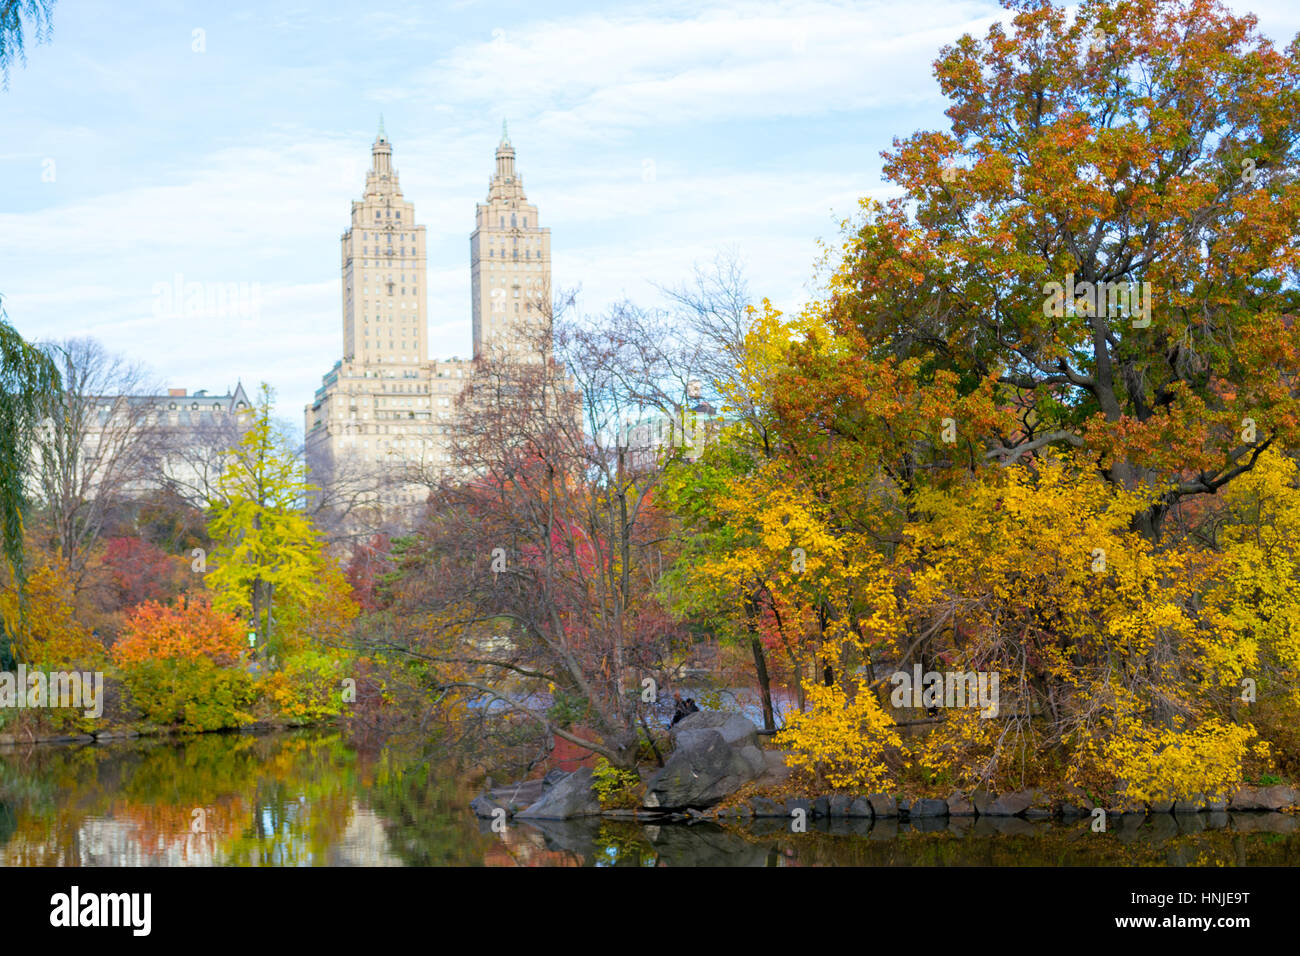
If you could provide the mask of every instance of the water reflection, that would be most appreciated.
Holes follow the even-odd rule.
[[[651,826],[599,820],[511,825],[500,834],[465,809],[474,792],[450,763],[390,748],[376,755],[359,754],[332,732],[269,735],[208,735],[181,742],[138,740],[101,746],[41,747],[0,751],[0,865],[129,866],[424,866],[451,865],[524,866],[1061,865],[1294,865],[1300,862],[1300,822],[1283,814],[1209,814],[1119,818],[1105,834],[1092,833],[1088,819],[1065,823],[1002,818],[809,821],[808,833],[792,834],[788,819],[760,819],[736,828],[708,824]]]

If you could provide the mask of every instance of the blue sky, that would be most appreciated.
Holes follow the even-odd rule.
[[[625,296],[648,307],[661,301],[654,283],[675,284],[725,249],[740,256],[756,293],[791,311],[817,293],[818,240],[833,241],[863,195],[884,196],[879,155],[896,135],[946,126],[930,66],[941,45],[1005,15],[996,3],[973,0],[897,2],[488,3],[93,2],[57,0],[51,43],[28,47],[28,65],[16,65],[0,98],[0,291],[11,322],[29,339],[88,335],[149,366],[158,385],[214,390],[268,380],[278,391],[278,413],[301,427],[301,408],[342,351],[339,239],[362,187],[379,114],[383,112],[402,186],[427,234],[431,355],[471,354],[469,244],[475,203],[484,199],[502,119],[507,117],[525,187],[552,236],[554,284],[582,288],[581,305],[594,312]],[[156,286],[184,282],[257,284],[256,314],[160,316]],[[1231,9],[1258,13],[1263,31],[1282,45],[1300,30],[1300,6],[1287,0],[1242,1]]]

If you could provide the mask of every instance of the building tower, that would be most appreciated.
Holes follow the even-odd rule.
[[[418,367],[427,362],[427,321],[422,290],[425,286],[425,228],[414,222],[413,204],[403,199],[396,168],[392,166],[392,147],[386,136],[381,115],[378,134],[372,146],[372,166],[368,172],[362,200],[352,202],[351,226],[342,236],[342,284],[344,325],[344,359],[370,365]]]
[[[452,456],[452,441],[459,422],[458,399],[475,372],[472,360],[428,358],[425,227],[415,224],[413,204],[403,198],[381,116],[362,199],[351,203],[350,226],[342,235],[343,356],[323,378],[304,414],[310,480],[326,494],[337,489],[339,499],[354,502],[353,519],[364,510],[370,526],[403,527],[424,504],[430,485],[441,477],[465,473]],[[514,151],[504,127],[486,203],[477,204],[471,247],[474,357],[539,357],[525,333],[531,328],[544,328],[545,307],[550,295],[550,235],[537,225],[537,208],[527,203],[514,163]]]
[[[487,202],[476,205],[476,226],[470,238],[471,254],[472,308],[474,359],[486,357],[489,352],[506,356],[538,358],[530,336],[544,326],[551,295],[550,229],[540,227],[536,206],[528,203],[515,162],[515,152],[503,121],[502,138],[495,152],[496,166],[489,183]]]

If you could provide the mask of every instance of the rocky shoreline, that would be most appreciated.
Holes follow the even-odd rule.
[[[1068,787],[1063,797],[1032,789],[1001,793],[956,791],[945,798],[917,798],[885,793],[859,794],[838,793],[777,799],[762,795],[730,801],[741,789],[782,789],[789,777],[783,754],[759,748],[756,727],[741,715],[722,712],[701,712],[686,718],[670,731],[676,747],[662,768],[646,778],[641,808],[604,809],[595,791],[590,770],[553,771],[545,777],[487,790],[471,801],[470,809],[481,818],[501,817],[525,820],[564,820],[592,817],[655,823],[707,820],[739,822],[770,818],[832,819],[888,819],[937,821],[952,817],[1020,818],[1027,820],[1075,819],[1094,815],[1099,806],[1082,790]],[[1198,795],[1174,801],[1142,803],[1113,796],[1101,808],[1107,817],[1234,812],[1300,812],[1300,790],[1281,784],[1270,786],[1242,786],[1231,797]]]

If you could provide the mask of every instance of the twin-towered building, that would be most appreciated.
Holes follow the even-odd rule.
[[[307,450],[313,484],[325,486],[347,480],[371,489],[361,496],[387,513],[424,502],[428,478],[451,472],[450,442],[455,424],[457,398],[474,371],[474,361],[428,358],[425,227],[417,223],[413,203],[403,197],[389,142],[381,120],[362,199],[352,202],[350,227],[341,236],[343,358],[328,372],[305,414]],[[540,227],[536,205],[528,203],[515,162],[515,152],[504,127],[486,202],[477,204],[470,246],[474,359],[501,357],[522,361],[537,360],[537,332],[546,330],[551,290],[549,229]]]

